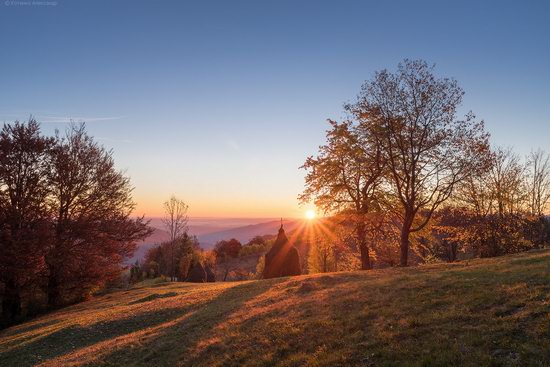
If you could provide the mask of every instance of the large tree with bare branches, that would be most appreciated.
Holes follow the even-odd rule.
[[[411,234],[421,230],[426,226],[436,209],[450,197],[456,184],[468,176],[483,164],[485,154],[488,150],[488,135],[484,130],[483,122],[477,122],[471,112],[463,119],[457,119],[457,109],[462,100],[463,91],[455,80],[446,78],[437,78],[434,74],[434,68],[423,61],[414,61],[406,60],[398,65],[397,71],[393,73],[385,69],[374,74],[373,79],[364,83],[357,102],[351,108],[360,119],[362,130],[370,135],[377,136],[377,140],[381,145],[386,164],[388,181],[391,185],[388,194],[392,197],[390,209],[396,214],[400,231],[400,265],[407,266]]]

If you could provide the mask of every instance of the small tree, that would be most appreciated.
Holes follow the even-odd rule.
[[[200,248],[196,238],[185,233],[174,241],[167,241],[149,249],[145,255],[145,264],[156,264],[156,274],[171,277],[175,280],[184,281],[187,275],[193,257],[200,253]],[[175,270],[171,266],[173,260],[176,267]]]
[[[265,255],[263,255],[259,257],[255,272],[252,277],[254,279],[262,279],[265,267]]]
[[[164,204],[165,215],[162,221],[170,235],[170,277],[171,281],[175,281],[175,252],[176,240],[182,237],[187,231],[188,215],[187,217],[188,206],[185,202],[172,195]]]
[[[131,283],[135,283],[139,282],[143,280],[143,272],[138,260],[131,266],[130,271],[130,281]]]
[[[148,261],[145,266],[145,271],[148,279],[149,278],[153,278],[157,277],[160,273],[159,272],[159,264],[155,261]]]
[[[237,258],[242,247],[242,244],[236,239],[233,238],[228,241],[224,240],[218,241],[215,246],[214,250],[219,258],[225,256],[233,258]]]
[[[510,149],[497,148],[492,156],[491,164],[489,172],[489,182],[483,183],[492,189],[493,209],[501,218],[507,215],[514,215],[519,214],[524,211],[528,197],[525,185],[525,167],[521,164],[519,156]]]
[[[540,149],[529,154],[527,163],[528,177],[527,187],[528,185],[529,208],[532,215],[542,217],[546,212],[550,198],[550,156]]]
[[[309,273],[323,273],[337,271],[337,266],[336,249],[333,243],[325,239],[321,239],[317,238],[311,242],[308,255],[308,269]]]
[[[224,240],[218,241],[215,246],[214,250],[213,250],[216,256],[216,263],[219,264],[218,270],[219,269],[223,271],[223,281],[227,280],[228,275],[230,274],[232,261],[231,263],[231,258],[237,258],[242,248],[242,244],[237,239],[232,239],[228,241]]]

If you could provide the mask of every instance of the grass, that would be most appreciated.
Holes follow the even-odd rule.
[[[268,280],[208,284],[162,283],[104,295],[0,332],[0,365],[5,366],[175,366],[349,366],[550,366],[550,251],[545,250],[486,260],[365,272],[334,273]]]

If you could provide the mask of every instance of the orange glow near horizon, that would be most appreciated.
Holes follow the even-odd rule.
[[[296,177],[292,180],[282,180],[278,174],[280,167],[275,170],[266,172],[254,172],[235,174],[242,165],[238,164],[233,170],[222,175],[222,168],[213,169],[206,174],[197,171],[196,175],[184,170],[185,175],[179,171],[173,173],[166,167],[151,164],[150,170],[139,175],[132,175],[133,196],[136,206],[133,215],[144,215],[149,218],[156,218],[164,215],[163,204],[172,194],[183,201],[189,206],[188,217],[229,218],[304,218],[304,213],[307,209],[314,208],[313,203],[305,203],[301,205],[296,198],[303,188],[303,178],[301,173],[292,168],[292,172],[296,171]],[[241,178],[253,175],[256,179],[252,180]],[[171,176],[166,176],[169,171]]]
[[[260,200],[252,200],[244,198],[233,198],[236,200],[230,200],[217,198],[217,200],[198,195],[189,200],[182,195],[175,194],[178,198],[180,197],[189,205],[188,216],[198,218],[281,218],[304,218],[304,208],[299,206],[295,201],[291,199],[287,201],[266,199]],[[139,216],[144,215],[149,218],[161,217],[164,215],[162,203],[169,198],[166,196],[141,194],[135,196],[136,206],[132,214]],[[307,219],[310,219],[308,209],[305,214]],[[315,218],[317,216],[313,210]]]

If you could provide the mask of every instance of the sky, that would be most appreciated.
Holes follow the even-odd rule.
[[[36,117],[46,134],[65,129],[69,121],[86,121],[89,133],[113,153],[117,167],[131,176],[138,215],[161,216],[163,203],[172,193],[189,203],[189,215],[196,217],[301,217],[309,205],[300,206],[297,199],[304,186],[304,171],[299,169],[308,155],[315,154],[328,126],[326,119],[343,119],[342,104],[355,99],[362,83],[382,68],[393,70],[401,59],[423,59],[436,65],[436,74],[457,79],[466,93],[460,113],[471,110],[484,121],[494,144],[513,148],[522,156],[539,147],[550,153],[550,1],[325,1],[285,0],[153,1],[10,1],[0,2],[0,123]]]

